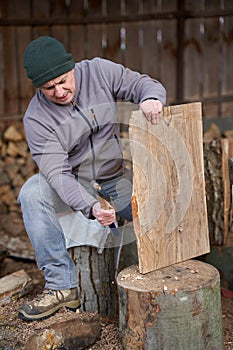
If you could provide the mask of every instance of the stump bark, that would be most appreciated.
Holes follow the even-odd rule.
[[[119,322],[120,334],[124,349],[131,350],[143,349],[152,350],[223,350],[223,344],[221,310],[220,281],[218,271],[212,266],[196,260],[189,260],[184,262],[175,264],[143,275],[139,273],[137,266],[132,266],[125,269],[118,275],[117,281],[119,292]]]
[[[72,258],[76,266],[78,282],[78,289],[81,305],[81,310],[92,313],[98,312],[101,316],[111,317],[116,316],[118,308],[117,290],[116,286],[115,273],[114,248],[105,248],[101,254],[99,254],[96,248],[87,246],[82,246],[69,249]]]

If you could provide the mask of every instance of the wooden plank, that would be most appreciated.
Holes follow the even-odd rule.
[[[125,30],[125,41],[124,60],[124,64],[131,69],[137,71],[141,71],[141,55],[142,47],[140,42],[141,40],[140,36],[142,28],[142,24],[139,20],[134,22],[125,22],[122,26]],[[121,15],[131,15],[136,14],[136,15],[140,14],[140,9],[139,0],[129,0],[125,2],[125,8],[122,8]]]
[[[76,62],[80,61],[85,58],[85,27],[81,25],[73,25],[69,27],[69,34],[70,38],[69,43],[69,49],[72,54],[75,61]]]
[[[177,1],[163,0],[160,2],[161,1],[157,1],[157,7],[159,11],[159,12],[163,12],[176,11],[177,9]]]
[[[107,23],[104,23],[102,27],[103,27],[102,41],[103,43],[103,53],[104,57],[118,63],[122,63],[121,61],[120,38],[120,32],[121,24],[120,22],[116,23],[112,23],[107,21]],[[105,6],[103,10],[103,15],[111,18],[114,16],[118,16],[120,15],[121,7],[121,2],[119,1],[112,2],[105,0],[104,2]]]
[[[101,16],[102,12],[102,0],[88,0],[87,5],[86,11],[87,9],[86,15],[89,17],[97,17]],[[85,4],[85,1],[84,2]]]
[[[120,40],[120,23],[114,23],[112,24],[107,24],[106,27],[106,40],[107,44],[105,49],[104,52],[104,57],[118,63],[122,63],[121,60]]]
[[[16,29],[17,52],[17,56],[18,58],[16,68],[17,66],[18,84],[18,111],[21,115],[25,112],[29,102],[33,95],[35,91],[35,90],[32,83],[30,79],[27,78],[26,71],[25,71],[23,62],[24,54],[25,49],[30,42],[31,38],[31,30],[29,26],[17,26]]]
[[[185,36],[184,59],[184,96],[185,100],[191,101],[195,101],[203,97],[202,95],[203,91],[203,65],[201,64],[203,52],[201,31],[202,27],[202,20],[198,18],[192,19],[193,18],[185,20]],[[189,78],[192,77],[192,79]]]
[[[50,1],[48,0],[39,0],[41,1],[35,0],[31,0],[31,11],[31,15],[33,19],[46,19],[50,18]],[[30,6],[28,7],[29,9],[30,7]]]
[[[146,121],[141,111],[133,111],[129,126],[130,145],[133,163],[133,197],[132,201],[134,221],[134,227],[137,239],[140,272],[144,273],[201,255],[209,252],[209,241],[204,179],[202,132],[202,124],[201,103],[193,103],[164,108],[163,117],[158,125],[152,125]]]
[[[52,25],[50,31],[50,35],[54,37],[62,43],[68,52],[68,41],[69,43],[68,27],[65,25]]]
[[[224,95],[233,95],[233,83],[232,79],[233,71],[233,39],[232,35],[233,31],[233,17],[229,16],[224,18],[223,27],[222,49],[221,66],[221,93],[224,97]],[[221,112],[223,117],[232,117],[233,102],[228,102],[222,103],[222,108]]]
[[[205,18],[204,21],[203,46],[204,50],[203,51],[202,61],[203,67],[203,97],[214,97],[218,94],[219,80],[219,72],[221,71],[221,67],[219,64],[219,55],[218,57],[219,50],[219,18]]]
[[[143,5],[141,5],[141,1],[139,0],[129,0],[125,1],[125,9],[127,14],[137,14],[142,13],[141,11],[143,7]]]
[[[221,139],[222,153],[222,174],[224,203],[224,208],[223,212],[224,218],[223,217],[224,225],[223,240],[223,244],[225,244],[227,240],[228,236],[230,232],[230,224],[231,226],[230,219],[231,203],[232,197],[230,181],[229,175],[229,171],[228,160],[233,157],[233,139],[229,139],[225,138],[226,139]]]
[[[160,21],[161,38],[160,55],[159,57],[160,61],[160,76],[161,82],[165,85],[167,92],[167,103],[173,103],[176,99],[176,83],[177,85],[176,77],[177,63],[176,59],[177,47],[177,25],[176,20],[171,19],[167,20]]]
[[[174,18],[158,20],[157,22],[156,35],[158,56],[158,60],[156,63],[158,66],[158,74],[157,78],[165,85],[167,92],[167,104],[173,104],[176,100],[177,80],[178,40],[177,25],[178,17],[175,20]],[[156,3],[154,12],[159,14],[175,12],[178,8],[178,1],[161,0],[163,1],[157,1]],[[144,6],[145,10],[146,10],[147,6]]]
[[[63,0],[50,0],[50,3],[48,15],[49,15],[54,19],[54,23],[56,23],[56,19],[62,19],[65,21],[69,18],[70,10],[69,3]],[[58,24],[54,24],[50,26],[50,30],[49,35],[53,36],[54,37],[62,43],[68,52],[69,39],[70,41],[69,34],[69,26],[67,25],[62,24],[62,25]]]
[[[72,19],[79,19],[83,18],[85,14],[84,1],[70,0],[69,11],[70,11],[69,16]]]
[[[188,11],[192,11],[190,12],[205,10],[205,12],[208,12],[210,10],[220,10],[220,0],[211,0],[203,1],[189,0],[184,2],[185,4],[185,10]],[[224,0],[225,3],[226,0]]]
[[[10,26],[8,27],[3,27],[2,31],[3,43],[3,68],[4,90],[4,114],[18,114],[18,89],[17,70],[16,66],[17,58],[17,54],[15,44],[15,28]]]
[[[86,58],[90,59],[99,56],[103,56],[102,41],[102,35],[103,25],[101,24],[96,24],[88,23],[88,19],[93,19],[93,18],[101,16],[102,12],[102,1],[100,0],[91,0],[86,3],[86,7],[84,2],[84,16],[87,20],[87,24],[85,27],[84,36],[85,34],[84,41],[84,53]]]
[[[103,56],[102,41],[102,29],[100,25],[96,24],[91,24],[86,26],[86,38],[85,44],[86,50],[85,52],[86,58],[90,59],[99,56],[99,57]]]
[[[50,9],[49,16],[54,19],[59,18],[66,18],[68,13],[68,10],[69,6],[67,6],[68,1],[67,3],[65,0],[49,0],[50,5],[49,8]]]
[[[38,21],[42,18],[46,18],[44,19],[50,18],[50,1],[46,1],[44,0],[40,1],[36,0],[32,0],[31,6],[32,10],[32,18],[37,21]],[[50,35],[50,29],[48,25],[34,25],[36,26],[31,26],[31,32],[32,38],[30,39],[36,39],[36,38],[41,36]]]
[[[20,53],[18,49],[19,42],[17,36],[17,31],[16,27],[12,26],[2,27],[1,34],[1,43],[3,52],[2,57],[1,63],[2,69],[2,80],[3,78],[2,86],[3,92],[1,97],[2,99],[1,108],[3,114],[17,114],[20,108],[20,104],[19,79],[20,79],[19,72],[19,60],[18,58]],[[4,10],[4,18],[12,19],[12,20],[16,19],[22,20],[26,19],[29,15],[27,8],[29,8],[29,0],[24,0],[24,5],[23,7],[20,1],[13,1],[3,2]]]
[[[160,68],[160,46],[157,39],[157,31],[158,21],[154,20],[150,20],[152,21],[144,21],[142,25],[143,35],[143,47],[141,51],[141,69],[142,73],[145,73],[156,79],[161,80],[160,71],[159,66]]]
[[[233,39],[232,35],[233,31],[233,16],[229,16],[231,17],[225,17],[223,23],[223,31],[222,52],[221,58],[222,77],[221,76],[222,84],[222,93],[227,95],[229,94],[233,94],[233,82],[231,76],[232,78],[233,72]]]
[[[121,12],[121,2],[122,2],[121,0],[117,1],[113,1],[105,0],[106,2],[106,10],[107,14],[111,16],[113,15],[115,16],[119,16]]]
[[[41,36],[45,36],[50,35],[50,27],[46,25],[37,25],[32,27],[32,40],[37,38]]]
[[[139,43],[139,39],[140,23],[138,22],[130,23],[130,22],[125,24],[126,45],[125,47],[124,56],[125,60],[124,61],[125,66],[126,66],[133,70],[137,71],[141,71],[141,65],[140,61],[141,55],[141,48]]]
[[[233,5],[232,0],[224,0],[224,9],[229,10],[233,10]]]

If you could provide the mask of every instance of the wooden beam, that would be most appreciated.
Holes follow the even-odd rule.
[[[67,16],[59,16],[55,18],[52,17],[48,18],[34,19],[36,18],[23,18],[23,19],[15,17],[10,19],[6,18],[0,18],[0,26],[7,26],[18,25],[22,26],[35,25],[55,25],[53,24],[66,25],[70,24],[75,25],[79,24],[102,23],[113,23],[126,22],[149,21],[153,20],[174,19],[183,16],[184,19],[189,18],[209,18],[232,17],[232,10],[227,10],[219,9],[211,11],[212,10],[204,11],[186,11],[181,14],[179,11],[169,11],[161,13],[135,14],[117,15],[115,16],[111,15],[104,16],[100,15],[94,16],[88,16],[80,18],[71,18]]]

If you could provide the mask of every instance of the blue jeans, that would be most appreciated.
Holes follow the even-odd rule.
[[[71,211],[71,208],[64,203],[46,180],[44,176],[40,174],[36,174],[27,180],[21,189],[18,200],[21,206],[25,228],[36,254],[37,265],[40,270],[44,270],[45,288],[57,290],[73,288],[77,286],[77,278],[75,265],[70,256],[66,248],[65,238],[57,217],[57,213],[64,211]],[[131,187],[131,172],[127,170],[124,175],[107,181],[101,182],[101,187],[114,201],[116,210],[121,217],[132,222],[131,199],[132,190]]]

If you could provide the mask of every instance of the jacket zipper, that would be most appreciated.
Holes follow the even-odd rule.
[[[92,134],[94,133],[94,130],[86,115],[82,112],[75,102],[76,101],[71,101],[71,103],[74,109],[76,109],[88,125],[91,131],[91,133],[89,137],[91,147],[92,159],[92,166],[93,180],[96,180],[95,162],[96,157],[95,156],[94,146]],[[96,132],[98,132],[99,128],[93,109],[91,109],[92,115],[92,123],[93,125],[95,121],[97,125],[97,128]]]

